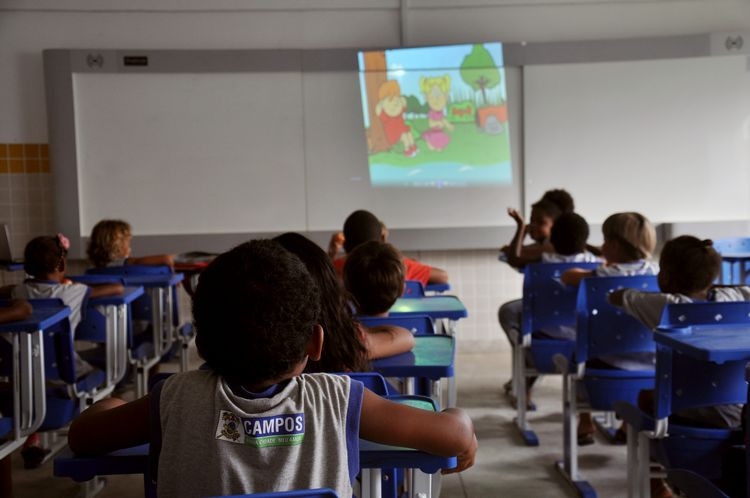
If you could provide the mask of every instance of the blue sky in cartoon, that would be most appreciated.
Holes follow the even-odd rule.
[[[460,76],[460,67],[463,60],[472,50],[473,44],[395,49],[385,51],[388,76],[388,80],[398,80],[403,95],[415,95],[424,103],[424,98],[419,87],[420,76],[433,77],[449,74],[451,78],[451,88],[469,91],[472,88],[465,84]],[[365,122],[365,126],[369,126],[369,118],[365,101],[367,95],[365,87],[363,52],[358,55],[360,74],[360,84]],[[502,43],[483,43],[484,47],[489,51],[497,67],[501,68],[503,64]],[[495,90],[505,99],[505,78]]]

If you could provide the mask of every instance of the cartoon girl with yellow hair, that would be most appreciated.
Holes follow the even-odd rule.
[[[428,123],[429,129],[421,135],[430,150],[441,151],[448,145],[451,139],[444,130],[453,131],[454,127],[445,117],[444,113],[447,103],[448,93],[450,89],[450,75],[429,78],[427,77],[420,77],[420,88],[426,99],[429,107],[428,118]]]

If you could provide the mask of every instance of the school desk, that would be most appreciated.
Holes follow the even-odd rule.
[[[43,335],[44,331],[63,320],[67,320],[70,314],[70,308],[62,306],[34,308],[31,316],[24,320],[0,324],[0,334],[4,335],[12,343],[12,357],[13,411],[12,417],[1,417],[0,424],[5,440],[0,447],[0,458],[3,458],[22,445],[27,436],[35,432],[42,424],[46,415],[46,403]]]
[[[449,379],[447,406],[455,406],[455,384],[450,380],[455,380],[454,365],[456,350],[455,338],[445,335],[414,336],[415,344],[411,351],[372,361],[372,369],[385,377],[399,377],[404,378],[404,394],[415,394],[418,381],[425,382],[435,382],[441,379]],[[422,394],[432,395],[432,390],[428,387]]]
[[[366,498],[379,498],[381,491],[381,469],[414,468],[429,473],[434,473],[441,469],[455,467],[457,463],[456,457],[443,457],[408,448],[404,448],[381,445],[360,439],[360,466],[363,471],[363,489]],[[97,485],[94,477],[108,475],[143,474],[145,479],[148,463],[149,444],[146,444],[98,456],[76,456],[67,448],[54,461],[53,474],[58,477],[68,477],[77,482],[87,482],[86,486],[92,488]],[[397,397],[393,401],[428,410],[435,411],[436,407],[430,398],[416,399],[412,397]],[[429,489],[429,485],[424,478],[417,477],[418,490]],[[152,496],[153,487],[145,483],[146,497]],[[364,474],[368,474],[367,486],[364,485]]]
[[[209,262],[176,262],[174,265],[174,271],[185,274],[185,278],[183,285],[185,290],[191,298],[193,297],[198,281],[201,272],[208,266]]]
[[[447,319],[455,321],[468,316],[466,308],[460,300],[455,296],[440,296],[428,296],[420,298],[399,298],[389,310],[389,315],[427,315],[434,319]]]
[[[88,308],[101,309],[100,313],[104,320],[102,324],[97,320],[85,320],[76,333],[76,338],[105,344],[106,364],[105,362],[106,386],[113,387],[122,380],[126,372],[129,359],[129,346],[132,340],[132,330],[129,321],[130,314],[128,308],[131,303],[144,294],[144,289],[140,286],[127,286],[121,295],[93,298],[88,301]],[[92,326],[86,326],[88,322]],[[104,330],[100,329],[103,324]]]
[[[656,389],[655,417],[644,416],[636,406],[618,403],[616,411],[628,422],[628,470],[629,496],[645,496],[648,487],[649,437],[662,438],[666,436],[668,424],[667,418],[673,411],[670,392],[683,384],[696,385],[697,379],[686,379],[673,372],[673,353],[707,363],[707,367],[693,370],[703,383],[711,382],[707,385],[695,387],[700,392],[693,392],[691,397],[697,396],[712,404],[726,404],[739,381],[745,379],[739,371],[744,368],[744,363],[750,359],[750,326],[746,324],[717,323],[705,325],[696,325],[657,330],[654,334],[654,340],[657,344]],[[739,402],[745,397],[740,395],[733,402]]]
[[[427,292],[431,292],[440,293],[445,292],[451,289],[451,287],[449,283],[442,283],[440,284],[429,284],[425,285],[425,289]]]

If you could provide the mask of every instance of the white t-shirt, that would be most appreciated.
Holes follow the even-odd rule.
[[[75,335],[76,329],[82,318],[83,309],[87,302],[92,289],[86,285],[77,283],[62,284],[58,282],[29,279],[23,283],[14,287],[11,292],[12,299],[61,299],[65,305],[71,309],[71,313],[69,318],[71,329]]]
[[[628,288],[623,294],[623,306],[626,311],[650,328],[655,329],[660,322],[662,313],[667,304],[680,303],[691,303],[695,300],[683,294],[675,294],[655,292],[646,292]],[[746,301],[750,300],[750,286],[739,286],[735,287],[721,287],[710,289],[707,301],[718,302],[727,302]]]
[[[564,255],[552,252],[543,252],[540,260],[544,263],[578,263],[597,262],[601,262],[602,259],[587,251],[570,255]]]
[[[594,274],[601,277],[610,276],[627,276],[650,275],[657,275],[659,271],[659,264],[643,259],[637,261],[625,263],[618,263],[604,264],[598,267],[594,270]]]

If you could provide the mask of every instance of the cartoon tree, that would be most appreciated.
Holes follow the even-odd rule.
[[[368,131],[368,137],[369,153],[375,153],[385,151],[389,149],[390,145],[387,140],[381,121],[377,117],[375,110],[376,105],[378,101],[378,91],[381,85],[387,81],[386,71],[387,67],[385,54],[382,50],[375,52],[366,52],[364,55],[365,71],[365,81],[367,92],[368,108],[370,127]]]
[[[488,105],[486,91],[495,87],[501,82],[501,75],[490,52],[481,44],[474,44],[471,51],[463,60],[460,69],[460,73],[463,81],[476,91],[481,90],[484,104]]]

